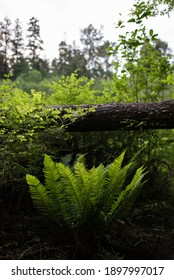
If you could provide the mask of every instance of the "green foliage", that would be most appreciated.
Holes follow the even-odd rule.
[[[33,89],[37,91],[42,91],[46,92],[46,88],[44,85],[49,82],[50,82],[49,77],[48,78],[44,78],[41,72],[37,70],[34,69],[34,70],[23,71],[20,75],[19,74],[16,80],[15,80],[19,88],[28,93],[30,93]],[[53,80],[54,80],[53,76],[52,79]]]
[[[174,1],[172,0],[152,0],[153,6],[154,11],[155,9],[155,15],[159,14],[162,15],[166,15],[166,13],[169,17],[169,13],[174,9]],[[148,3],[150,2],[149,0]]]
[[[50,96],[48,97],[47,102],[49,105],[62,104],[82,104],[86,103],[89,104],[95,102],[95,97],[94,92],[91,88],[93,81],[86,78],[87,77],[82,77],[78,78],[76,73],[74,73],[67,77],[62,76],[61,79],[57,82],[52,82],[51,84],[47,85],[50,91]]]
[[[38,165],[39,170],[39,155],[45,147],[42,139],[42,132],[46,130],[52,125],[52,129],[56,123],[56,129],[60,129],[55,120],[59,117],[59,111],[56,111],[46,108],[45,109],[46,97],[45,93],[32,90],[30,94],[18,88],[17,84],[7,79],[2,82],[0,86],[0,139],[1,143],[0,150],[0,175],[2,179],[0,183],[1,190],[15,188],[16,184],[19,185],[24,178],[27,166],[31,171],[33,167]]]
[[[109,52],[120,51],[118,61],[114,61],[115,67],[120,66],[119,72],[103,81],[99,76],[97,80],[85,77],[77,71],[68,76],[59,77],[60,73],[50,73],[45,80],[41,69],[36,67],[29,70],[27,61],[25,59],[14,62],[25,65],[22,72],[15,83],[9,81],[14,77],[8,76],[0,85],[0,138],[1,142],[0,153],[0,162],[1,188],[8,187],[15,189],[16,185],[23,185],[25,174],[35,172],[39,176],[41,167],[42,154],[47,153],[59,160],[68,154],[72,155],[71,164],[77,153],[86,153],[88,168],[101,163],[108,164],[113,158],[113,151],[118,153],[128,147],[132,156],[138,149],[144,147],[144,151],[141,155],[141,163],[146,162],[152,173],[156,172],[166,179],[170,186],[173,179],[171,169],[165,166],[173,166],[173,161],[168,149],[172,144],[173,132],[145,133],[121,132],[83,133],[64,133],[60,130],[66,123],[67,118],[73,121],[85,115],[86,111],[78,110],[74,112],[68,109],[63,119],[60,111],[45,108],[45,105],[90,104],[98,104],[140,101],[157,101],[173,97],[173,80],[172,67],[169,62],[170,53],[166,43],[156,39],[155,31],[145,29],[144,21],[155,14],[151,0],[147,6],[145,1],[137,1],[130,13],[128,21],[133,30],[120,35],[117,48],[111,47]],[[102,44],[96,45],[100,40],[99,33],[91,26],[82,36],[84,40],[90,39],[90,43],[93,48],[94,53],[100,49],[102,55],[106,55]],[[119,20],[118,25],[124,33],[124,21]],[[155,161],[162,162],[165,157],[165,164],[156,164]],[[162,138],[168,138],[168,142],[163,143]],[[158,147],[163,145],[163,153]],[[23,39],[21,33],[19,40]],[[158,185],[157,179],[154,184]],[[18,52],[21,50],[19,46]]]
[[[130,71],[132,71],[132,75],[130,78],[132,88],[136,88],[139,95],[139,100],[147,102],[153,102],[169,98],[168,86],[163,83],[163,81],[171,71],[171,67],[169,61],[170,55],[166,55],[159,50],[155,49],[155,45],[147,43],[140,49],[140,56],[137,60],[136,66],[130,65]],[[138,73],[136,84],[134,81],[134,78],[136,74],[136,70]]]
[[[131,92],[127,76],[124,73],[123,75],[117,76],[113,76],[112,79],[108,80],[104,80],[102,83],[103,85],[103,89],[97,97],[97,102],[101,104],[105,104],[108,103],[113,104],[111,103],[126,102],[133,102],[134,100],[134,94]]]
[[[148,30],[145,25],[146,20],[155,15],[171,11],[172,1],[150,0],[152,1],[136,1],[130,14],[128,21],[130,28],[124,32],[124,21],[120,19],[118,23],[120,34],[117,47],[112,46],[108,48],[108,42],[101,43],[99,33],[92,26],[86,30],[82,37],[86,40],[90,38],[88,51],[98,57],[91,56],[92,65],[87,58],[87,53],[74,46],[62,45],[61,61],[56,58],[50,72],[48,62],[37,57],[32,66],[30,57],[30,69],[28,59],[23,57],[21,47],[22,33],[13,42],[12,60],[5,61],[4,52],[0,53],[1,68],[0,78],[6,77],[0,84],[0,183],[1,201],[6,201],[13,214],[20,213],[33,216],[31,201],[27,188],[23,187],[26,183],[26,174],[33,174],[37,177],[27,175],[27,179],[34,205],[46,216],[62,226],[63,234],[59,227],[58,237],[53,223],[56,239],[64,239],[64,233],[73,245],[73,254],[75,254],[78,246],[86,252],[93,254],[99,250],[101,255],[103,250],[102,246],[109,242],[109,248],[117,243],[117,251],[124,251],[122,244],[127,243],[118,236],[120,224],[124,227],[124,235],[130,244],[141,244],[142,236],[137,237],[137,227],[134,223],[138,221],[145,227],[149,224],[150,228],[163,226],[164,220],[164,210],[168,218],[170,210],[173,214],[174,204],[174,130],[144,131],[116,131],[69,133],[63,131],[67,120],[75,121],[79,117],[83,117],[87,112],[79,109],[75,111],[67,110],[63,118],[60,110],[52,110],[44,105],[93,104],[99,104],[140,101],[157,101],[174,97],[173,84],[174,86],[173,67],[171,63],[171,53],[166,42],[160,41],[152,27]],[[107,51],[111,54],[117,53],[117,60],[113,62],[118,73],[110,75],[112,68],[108,62]],[[131,239],[120,219],[127,217],[130,211],[129,222],[135,230],[131,231]],[[148,171],[148,182],[141,189],[141,182],[144,175],[144,167],[137,168],[145,163]],[[113,161],[115,153],[119,155],[125,148],[128,152],[124,158],[124,153]],[[128,163],[137,150],[136,161],[123,165],[123,161]],[[158,9],[159,3],[168,5],[169,9]],[[50,154],[44,158],[44,172],[42,173],[42,160],[43,154]],[[77,154],[85,154],[85,165],[83,156],[75,160]],[[9,72],[8,63],[14,76],[4,74]],[[56,163],[52,161],[51,156],[55,158]]]
[[[172,70],[170,63],[171,55],[157,48],[157,42],[159,42],[158,36],[153,29],[147,29],[146,24],[147,19],[156,15],[157,3],[158,1],[146,1],[137,0],[130,12],[127,22],[127,29],[131,31],[122,32],[125,27],[123,19],[118,20],[117,27],[120,31],[117,46],[114,48],[110,47],[110,54],[117,54],[117,61],[114,63],[119,75],[126,74],[127,80],[129,84],[128,92],[130,93],[130,98],[134,97],[134,101],[156,101],[160,99],[165,99],[169,98],[168,87],[162,82]]]
[[[11,135],[18,134],[18,138],[20,133],[32,133],[36,128],[38,129],[43,127],[44,119],[43,119],[45,112],[43,106],[45,102],[45,93],[33,91],[29,94],[17,88],[15,84],[8,80],[4,81],[0,88],[1,96],[0,103],[1,117],[3,129],[11,131]]]
[[[54,163],[48,155],[45,155],[44,160],[44,169],[45,183],[44,185],[34,176],[27,174],[26,179],[30,189],[31,196],[36,207],[50,218],[54,218],[59,223],[63,222],[67,224],[71,227],[78,226],[84,223],[88,223],[93,220],[100,220],[104,222],[109,222],[114,217],[126,217],[126,216],[132,207],[139,191],[142,185],[142,180],[145,174],[143,167],[138,168],[129,183],[125,185],[128,171],[133,164],[133,161],[123,167],[122,166],[125,153],[122,153],[113,163],[105,168],[102,163],[97,167],[92,167],[89,171],[85,166],[82,160],[78,160],[75,164],[72,171],[69,167],[64,165],[61,163]]]
[[[97,87],[93,84],[96,82],[94,79],[90,80],[85,77],[78,77],[76,73],[74,73],[67,77],[62,76],[59,81],[50,83],[46,85],[47,89],[49,92],[47,100],[47,105],[57,105],[74,104],[78,105],[85,104],[101,104],[121,102],[129,102],[134,101],[134,96],[129,94],[128,95],[129,88],[129,84],[126,75],[122,75],[121,77],[113,76],[112,79],[107,80],[103,80],[97,83]]]

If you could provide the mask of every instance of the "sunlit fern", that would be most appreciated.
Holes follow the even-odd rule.
[[[46,154],[44,158],[44,171],[45,181],[44,185],[34,176],[27,174],[26,179],[29,186],[31,196],[34,204],[41,212],[59,223],[63,222],[67,224],[71,227],[77,226],[86,222],[90,222],[92,216],[105,222],[112,220],[115,217],[125,217],[131,209],[142,185],[142,180],[145,174],[144,168],[141,167],[136,170],[133,177],[125,187],[125,182],[127,182],[127,172],[133,165],[133,161],[122,167],[125,153],[124,151],[120,156],[113,161],[109,166],[105,167],[101,164],[97,167],[93,167],[89,170],[86,168],[84,162],[79,158],[74,165],[73,170],[61,163],[54,163],[52,159]]]

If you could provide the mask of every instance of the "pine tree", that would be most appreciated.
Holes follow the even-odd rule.
[[[15,63],[19,62],[21,58],[23,55],[23,49],[24,51],[23,44],[24,46],[23,42],[23,38],[22,36],[23,34],[21,24],[19,20],[20,19],[16,19],[15,24],[15,26],[13,30],[14,34],[13,32],[13,39],[11,40],[12,46],[13,58],[13,62]]]
[[[16,19],[15,24],[15,26],[13,30],[13,37],[11,41],[12,46],[11,51],[12,49],[12,54],[11,63],[12,67],[13,79],[16,79],[20,74],[24,72],[28,72],[29,68],[28,62],[27,61],[24,57],[24,50],[23,33],[22,28],[19,19]]]
[[[28,30],[27,29],[28,33],[27,37],[28,39],[28,43],[27,48],[29,49],[29,53],[28,58],[29,56],[29,61],[31,68],[38,70],[39,66],[40,58],[40,51],[44,50],[43,49],[42,44],[43,46],[43,41],[40,36],[40,28],[39,21],[37,18],[33,17],[30,20]]]
[[[4,20],[4,22],[0,22],[0,58],[1,62],[0,71],[0,77],[1,79],[4,78],[4,75],[9,73],[10,71],[9,53],[11,41],[11,22],[9,18],[7,17],[5,17]]]

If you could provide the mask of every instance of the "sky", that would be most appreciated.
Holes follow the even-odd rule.
[[[61,41],[65,39],[68,44],[72,44],[75,39],[77,45],[79,45],[80,31],[92,23],[95,28],[100,29],[100,25],[104,27],[103,32],[105,39],[116,43],[118,36],[118,32],[115,26],[119,18],[120,18],[119,13],[121,13],[125,19],[135,0],[58,0],[0,0],[0,21],[3,21],[4,17],[9,17],[13,24],[16,18],[19,18],[23,26],[24,34],[26,34],[27,24],[30,18],[34,16],[39,20],[40,26],[41,39],[44,41],[44,49],[43,56],[52,59],[58,56],[58,46]],[[169,18],[167,16],[156,18],[147,22],[147,28],[153,28],[155,32],[159,34],[159,38],[167,42],[170,48],[174,50],[174,13],[172,13]]]

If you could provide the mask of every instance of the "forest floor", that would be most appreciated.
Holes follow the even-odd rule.
[[[84,246],[78,239],[76,240],[68,233],[60,233],[53,225],[49,225],[42,220],[39,216],[27,216],[7,214],[3,208],[3,214],[1,211],[0,221],[1,225],[0,230],[0,259],[9,260],[37,259],[41,260],[50,259],[83,259],[129,259],[127,260],[136,259],[142,260],[149,259],[159,260],[157,259],[169,260],[174,259],[174,213],[164,213],[162,218],[163,222],[162,226],[158,220],[154,225],[154,221],[143,218],[138,221],[131,222],[132,220],[124,222],[119,220],[116,221],[116,228],[112,230],[110,237],[107,236],[99,241],[97,247],[93,244],[90,244],[90,239]]]

